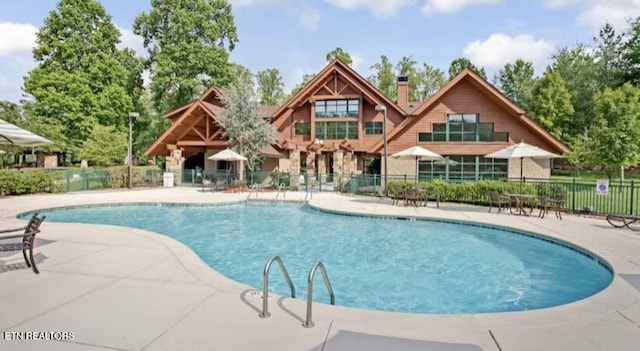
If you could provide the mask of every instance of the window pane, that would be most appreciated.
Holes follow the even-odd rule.
[[[348,103],[348,116],[351,117],[358,117],[359,115],[359,100],[349,100]]]
[[[451,123],[459,123],[463,121],[463,117],[462,115],[452,114],[450,115],[448,115],[448,122]]]
[[[446,134],[444,133],[433,133],[433,135],[432,137],[434,142],[442,142],[446,141]]]
[[[358,122],[347,122],[348,124],[348,129],[347,138],[350,139],[358,139]]]
[[[446,124],[433,124],[433,131],[436,132],[440,132],[445,133],[446,131]]]
[[[494,134],[494,139],[495,141],[506,142],[508,141],[508,132],[497,132],[495,133]]]
[[[464,114],[463,117],[464,122],[467,123],[471,123],[476,124],[477,122],[477,115],[475,114]]]
[[[462,133],[458,132],[454,133],[453,132],[449,134],[449,141],[455,142],[459,142],[462,141]]]
[[[418,141],[421,142],[431,142],[432,140],[432,133],[418,133]]]

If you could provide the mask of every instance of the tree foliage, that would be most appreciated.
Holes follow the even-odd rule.
[[[256,77],[258,85],[258,90],[260,97],[260,103],[264,105],[278,105],[282,103],[284,98],[284,84],[283,79],[278,70],[273,68],[257,72]]]
[[[571,119],[573,118],[574,110],[571,101],[571,95],[562,77],[552,70],[547,70],[542,78],[538,80],[533,89],[528,112],[531,118],[557,137],[563,140],[570,140],[569,137],[576,136],[572,129]]]
[[[223,135],[228,141],[230,147],[247,158],[248,167],[253,170],[255,166],[261,159],[260,150],[266,146],[272,144],[275,140],[275,129],[270,123],[260,116],[258,98],[250,81],[245,79],[231,85],[221,97],[222,102],[225,108],[224,112],[218,122],[224,130]]]
[[[368,78],[370,82],[380,90],[387,97],[392,100],[396,100],[397,97],[396,76],[394,72],[394,66],[387,56],[382,55],[379,62],[375,63],[371,68],[374,72],[374,74]]]
[[[90,137],[84,141],[81,149],[79,153],[79,157],[88,161],[89,165],[102,166],[111,166],[117,164],[121,164],[126,158],[128,146],[128,136],[126,132],[122,131],[118,131],[112,126],[106,126],[95,124]]]
[[[633,20],[629,21],[629,28],[626,34],[626,40],[622,40],[622,48],[620,68],[620,80],[623,82],[628,82],[636,85],[640,84],[640,17],[637,17]]]
[[[24,82],[24,90],[34,98],[33,112],[41,121],[60,133],[51,139],[56,143],[72,149],[79,147],[90,134],[96,123],[115,126],[117,131],[125,128],[127,114],[134,106],[130,92],[136,73],[129,71],[124,59],[126,55],[116,48],[120,34],[102,5],[97,0],[61,0],[55,10],[51,12],[37,33],[37,44],[33,51],[33,56],[38,66],[29,73]]]
[[[473,71],[479,75],[486,80],[487,76],[484,68],[478,67],[472,63],[469,59],[462,57],[455,59],[451,62],[448,72],[449,74],[449,81],[455,77],[465,69],[467,68]]]
[[[636,166],[640,161],[640,118],[640,89],[628,83],[616,89],[605,88],[603,92],[597,94],[594,99],[595,116],[596,120],[593,127],[588,132],[588,149],[594,156],[589,158],[603,168],[609,175],[613,174],[622,167]]]
[[[134,33],[144,38],[144,46],[149,52],[148,66],[151,72],[151,84],[154,106],[158,112],[164,113],[184,104],[199,96],[205,89],[214,85],[227,86],[232,80],[228,57],[238,40],[234,19],[229,2],[225,0],[151,0],[151,11],[141,13],[134,21]]]
[[[348,65],[352,65],[353,61],[350,55],[340,47],[336,47],[336,48],[328,53],[327,52],[326,58],[327,62],[329,62],[337,58],[341,60],[344,63]]]
[[[528,104],[531,100],[532,91],[535,81],[533,63],[519,59],[512,63],[507,63],[503,68],[499,70],[494,79],[494,85],[513,101],[522,107],[527,110]]]
[[[419,93],[418,88],[422,83],[423,78],[420,71],[417,67],[417,61],[411,56],[403,56],[396,65],[396,70],[399,76],[407,76],[409,81],[409,101],[419,101]]]
[[[421,78],[416,88],[416,101],[423,101],[427,99],[434,94],[439,90],[445,85],[447,81],[445,77],[445,73],[441,70],[424,63],[423,68],[420,72]]]
[[[592,125],[594,118],[594,110],[593,105],[594,97],[603,87],[599,80],[599,69],[594,56],[589,52],[593,51],[585,45],[581,44],[573,48],[565,48],[561,49],[551,57],[555,60],[550,67],[565,80],[567,88],[571,93],[572,97],[571,101],[574,108],[574,114],[567,129],[570,131],[570,138],[576,135],[581,134]]]

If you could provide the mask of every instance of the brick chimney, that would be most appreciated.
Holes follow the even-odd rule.
[[[404,106],[408,105],[409,101],[409,81],[408,76],[398,76],[397,79],[397,104],[400,106]]]

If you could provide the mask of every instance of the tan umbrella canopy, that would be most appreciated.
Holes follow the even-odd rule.
[[[533,145],[526,143],[523,141],[519,143],[494,152],[484,156],[486,158],[509,159],[520,159],[520,178],[523,179],[523,158],[541,159],[562,158],[562,156],[550,152]]]
[[[242,161],[247,161],[247,158],[243,156],[228,148],[208,157],[208,159],[216,161],[236,161],[240,162],[239,169],[240,179],[242,179]],[[226,170],[229,172],[229,169]]]
[[[19,127],[0,119],[0,144],[19,146],[28,147],[32,147],[53,144],[50,140],[44,138]]]
[[[440,160],[444,158],[442,156],[419,146],[415,146],[390,155],[392,158],[401,159],[414,159],[416,166],[416,184],[418,181],[418,161],[422,160],[427,161]]]

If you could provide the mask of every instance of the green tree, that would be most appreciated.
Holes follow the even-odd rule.
[[[275,129],[270,123],[260,116],[258,98],[250,81],[245,79],[232,84],[221,97],[222,102],[225,108],[224,112],[218,122],[224,130],[223,135],[227,138],[229,146],[239,153],[246,157],[249,169],[253,170],[256,164],[261,161],[261,157],[260,152],[262,148],[275,142]]]
[[[622,57],[625,37],[624,34],[617,34],[614,28],[608,22],[600,28],[598,36],[593,38],[595,45],[595,55],[599,73],[599,81],[601,86],[607,86],[613,88],[619,86],[623,77],[623,72],[627,70],[622,68]]]
[[[256,75],[258,86],[258,91],[260,95],[260,103],[264,105],[277,105],[281,104],[284,98],[284,85],[282,77],[277,69],[273,68],[259,71]]]
[[[473,64],[468,58],[461,57],[452,61],[448,70],[449,76],[449,80],[454,78],[465,69],[467,68],[473,71],[479,75],[486,80],[487,76],[484,68],[480,68]]]
[[[602,86],[599,82],[599,69],[591,49],[582,44],[572,48],[565,48],[561,49],[555,54],[552,57],[554,61],[551,66],[554,72],[560,75],[565,82],[568,90],[573,94],[571,99],[574,109],[574,115],[571,119],[571,130],[566,131],[573,136],[584,133],[593,123],[594,117],[593,103],[595,94],[601,90]]]
[[[629,82],[636,85],[640,84],[640,17],[637,17],[629,22],[629,28],[626,34],[626,40],[624,40],[622,46],[620,78],[622,82]]]
[[[571,95],[562,77],[552,70],[547,70],[543,76],[537,82],[533,88],[530,106],[528,113],[531,118],[564,142],[570,142],[575,135],[573,132],[574,126],[572,122],[574,111],[571,101]]]
[[[340,59],[342,62],[348,65],[352,65],[353,61],[350,55],[340,47],[336,47],[336,48],[328,53],[327,52],[326,58],[327,62],[329,62],[336,58]]]
[[[150,88],[153,94],[154,107],[161,114],[180,106],[196,98],[207,88],[214,85],[225,87],[233,80],[228,62],[229,52],[233,50],[238,39],[230,3],[225,0],[151,0],[151,11],[142,13],[134,20],[134,33],[144,38],[144,46],[149,52],[148,66],[151,73],[151,83]]]
[[[508,63],[500,70],[498,72],[494,78],[494,84],[508,97],[526,110],[528,110],[528,103],[531,99],[531,94],[535,81],[533,63],[519,59],[512,63]]]
[[[374,74],[367,79],[382,92],[386,96],[390,99],[395,101],[397,97],[396,77],[393,65],[386,55],[382,55],[379,62],[370,67],[374,70]]]
[[[400,76],[407,76],[409,81],[409,101],[419,101],[419,94],[418,87],[422,85],[422,80],[423,78],[419,71],[417,67],[416,68],[417,63],[412,56],[403,56],[396,65],[396,70]]]
[[[95,124],[112,125],[119,129],[125,129],[127,113],[133,108],[133,101],[128,92],[128,85],[131,80],[131,73],[122,61],[122,54],[116,47],[120,34],[102,5],[97,0],[61,0],[55,10],[51,12],[37,34],[37,44],[33,51],[33,56],[38,66],[29,73],[24,82],[24,91],[34,98],[33,114],[59,131],[61,135],[53,139],[55,143],[73,148],[80,147],[90,134]]]
[[[253,85],[254,81],[254,74],[246,67],[240,64],[234,63],[230,63],[230,70],[232,74],[232,78],[231,83],[237,83],[241,81],[245,80]]]
[[[15,103],[7,101],[0,101],[0,119],[15,125],[19,124],[21,119],[22,119],[21,106]]]
[[[628,83],[616,89],[605,88],[603,92],[597,94],[594,99],[595,116],[596,120],[593,127],[589,131],[589,148],[595,155],[594,159],[607,173],[610,177],[622,168],[637,165],[640,161],[640,121],[640,89]]]
[[[79,153],[79,157],[88,161],[89,165],[102,166],[111,166],[116,164],[120,164],[125,160],[128,146],[128,136],[126,132],[122,131],[118,131],[112,126],[105,126],[96,124],[93,129],[91,135],[87,140],[83,142],[82,147]]]
[[[416,101],[423,101],[427,99],[433,95],[445,85],[447,81],[445,77],[445,73],[441,70],[424,63],[423,68],[419,73],[421,77],[418,85],[416,88]]]

